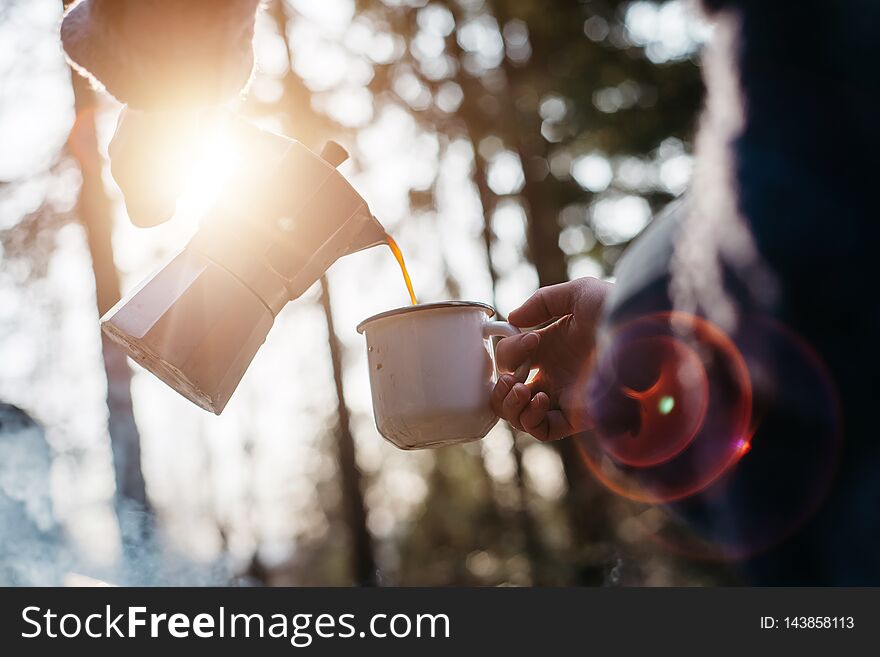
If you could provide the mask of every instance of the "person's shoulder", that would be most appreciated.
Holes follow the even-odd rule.
[[[604,315],[607,321],[616,321],[641,311],[644,303],[651,305],[652,312],[669,305],[668,284],[677,235],[687,212],[688,202],[684,198],[669,203],[627,249],[614,269],[615,285],[605,302]]]

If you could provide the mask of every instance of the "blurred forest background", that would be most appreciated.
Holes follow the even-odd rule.
[[[121,107],[70,72],[59,47],[62,0],[0,0],[0,399],[23,409],[40,423],[34,426],[9,406],[0,407],[0,583],[76,583],[77,573],[124,584],[708,585],[733,581],[725,566],[686,560],[649,538],[668,516],[612,496],[590,479],[569,441],[545,446],[500,424],[480,443],[420,453],[401,453],[383,442],[372,423],[363,339],[354,330],[360,318],[407,302],[404,287],[388,250],[375,249],[342,259],[315,288],[286,308],[222,417],[214,417],[188,404],[101,339],[97,319],[124,293],[184,245],[208,207],[205,193],[181,204],[172,223],[146,231],[132,228],[108,170],[105,150]],[[269,0],[257,23],[257,75],[238,111],[317,150],[331,137],[345,145],[354,157],[341,168],[403,248],[421,301],[461,298],[493,303],[504,315],[539,287],[586,275],[609,278],[624,247],[689,183],[693,135],[703,95],[698,56],[711,31],[684,1],[565,0]]]

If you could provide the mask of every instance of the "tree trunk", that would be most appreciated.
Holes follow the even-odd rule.
[[[366,523],[366,511],[362,489],[362,474],[356,462],[355,447],[350,425],[350,417],[344,394],[342,353],[341,346],[335,331],[331,306],[329,285],[325,276],[320,279],[321,292],[320,299],[326,321],[329,347],[332,363],[337,401],[337,418],[336,437],[343,498],[343,511],[350,534],[351,548],[351,570],[356,584],[364,586],[374,586],[378,584],[377,571],[371,539]]]
[[[349,413],[344,394],[343,377],[342,347],[335,333],[329,287],[326,277],[320,279],[321,291],[320,300],[328,330],[328,344],[332,362],[337,402],[338,423],[336,430],[337,455],[340,471],[344,515],[351,542],[351,571],[354,581],[361,585],[378,585],[378,575],[371,537],[366,524],[367,513],[362,490],[362,474],[357,466],[355,446],[351,430]],[[284,91],[278,103],[278,109],[282,116],[286,133],[310,147],[314,148],[325,123],[311,109],[307,88],[291,69],[290,69],[282,81]],[[267,7],[267,12],[275,22],[289,57],[290,49],[287,34],[288,20],[282,0],[273,0]]]
[[[540,135],[539,117],[519,114],[516,109],[515,91],[518,86],[516,69],[505,59],[502,64],[507,80],[508,99],[504,105],[507,109],[506,120],[517,127],[514,147],[520,159],[524,174],[523,198],[525,211],[528,219],[527,240],[530,258],[536,270],[540,288],[568,281],[566,257],[559,245],[561,229],[558,219],[559,208],[548,188],[553,182],[551,177],[535,175],[535,168],[529,165],[531,158],[548,158],[547,143]],[[575,549],[591,555],[588,560],[577,560],[576,581],[580,584],[601,584],[604,580],[605,564],[595,547],[609,539],[611,532],[606,490],[587,473],[577,446],[578,435],[554,443],[561,459],[568,487],[565,503]],[[532,150],[526,148],[522,134],[537,134],[537,139],[529,141]]]
[[[515,464],[514,478],[519,500],[518,519],[523,536],[525,552],[530,564],[533,584],[540,585],[545,583],[543,564],[543,546],[533,517],[529,510],[528,491],[525,481],[522,453],[517,441],[518,432],[505,422],[506,429],[511,439],[511,451]],[[498,276],[492,257],[493,236],[492,231],[491,216],[495,208],[495,197],[488,185],[487,172],[478,151],[477,145],[471,137],[471,143],[474,153],[474,177],[483,210],[483,241],[491,283],[493,307],[497,307],[496,292]]]
[[[69,148],[79,163],[83,178],[78,203],[77,213],[85,231],[94,274],[98,316],[104,315],[120,298],[120,284],[114,261],[112,242],[112,203],[105,191],[102,179],[102,159],[98,151],[95,122],[96,98],[87,81],[73,72],[73,84],[77,118],[70,135]],[[110,437],[115,474],[117,510],[124,540],[139,540],[148,529],[150,508],[141,467],[140,439],[133,412],[131,392],[131,372],[124,352],[102,334],[102,353],[107,385],[108,430]],[[129,536],[128,531],[137,530],[141,536]]]

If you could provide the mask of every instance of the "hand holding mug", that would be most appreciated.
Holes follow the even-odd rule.
[[[560,439],[591,428],[592,424],[586,406],[586,377],[595,346],[595,330],[605,298],[611,288],[611,284],[592,278],[584,278],[542,288],[509,315],[509,322],[520,329],[551,322],[542,328],[502,339],[497,346],[496,355],[499,371],[512,372],[527,362],[539,371],[528,384],[523,375],[503,374],[496,383],[491,398],[491,405],[495,413],[515,427],[545,441]]]

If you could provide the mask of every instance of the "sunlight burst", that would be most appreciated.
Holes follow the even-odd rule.
[[[187,154],[182,154],[180,159],[182,166],[178,173],[184,181],[183,192],[178,202],[175,216],[184,216],[192,218],[200,218],[209,210],[219,197],[242,158],[240,146],[229,134],[222,130],[207,132],[193,144],[192,151]]]

